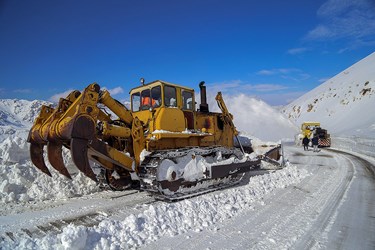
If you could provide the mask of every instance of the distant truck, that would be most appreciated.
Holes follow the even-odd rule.
[[[314,137],[314,136],[318,136],[318,147],[330,147],[331,145],[331,141],[330,134],[328,134],[326,129],[322,129],[319,122],[303,122],[301,126],[301,137],[303,138],[306,136],[310,139]]]

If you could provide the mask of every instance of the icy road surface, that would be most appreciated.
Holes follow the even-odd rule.
[[[286,151],[292,164],[302,168],[306,168],[311,174],[299,183],[283,189],[278,189],[264,197],[262,204],[255,205],[253,210],[245,211],[237,216],[218,225],[214,225],[201,232],[194,233],[190,232],[176,237],[172,240],[167,236],[158,241],[144,247],[144,249],[249,249],[368,249],[375,249],[375,188],[374,163],[373,159],[367,160],[345,153],[329,150],[323,150],[317,154],[311,151],[304,151],[300,148],[287,147]]]
[[[374,159],[370,158],[362,159],[354,155],[328,150],[316,153],[291,146],[285,148],[286,155],[292,165],[276,172],[258,172],[259,176],[247,177],[240,186],[173,203],[155,201],[145,193],[132,191],[120,192],[101,192],[65,200],[47,201],[34,204],[16,204],[4,206],[0,210],[0,249],[23,249],[27,248],[46,249],[80,249],[120,249],[133,248],[156,249],[287,249],[375,249],[375,241],[373,237],[375,230],[375,196]]]

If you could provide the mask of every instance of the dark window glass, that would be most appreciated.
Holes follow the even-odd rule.
[[[176,89],[174,87],[170,86],[165,86],[164,89],[164,102],[166,107],[177,107]]]
[[[161,105],[161,86],[157,86],[151,89],[151,99],[152,97],[151,103],[152,101],[152,107],[155,108],[160,107]]]

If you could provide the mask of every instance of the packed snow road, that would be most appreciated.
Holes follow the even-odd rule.
[[[289,248],[298,249],[375,249],[375,240],[373,236],[375,229],[375,194],[374,163],[350,154],[331,150],[323,150],[317,153],[310,151],[304,151],[299,148],[290,147],[286,149],[291,163],[301,168],[306,168],[311,174],[298,184],[290,186],[285,189],[278,189],[264,197],[263,202],[254,206],[252,210],[244,211],[237,216],[218,225],[214,225],[201,232],[194,233],[190,232],[176,237],[172,240],[167,236],[143,248],[147,249],[160,248],[170,249],[232,249],[285,249]]]
[[[317,153],[290,146],[284,149],[291,166],[274,172],[258,172],[259,175],[246,178],[242,185],[174,203],[156,202],[144,192],[102,192],[71,199],[24,205],[19,204],[0,211],[0,248],[48,248],[119,249],[140,247],[146,249],[280,249],[287,248],[302,249],[306,248],[345,249],[375,249],[375,242],[372,235],[375,230],[375,197],[374,160],[370,158],[366,160],[350,154],[328,150],[323,150]]]

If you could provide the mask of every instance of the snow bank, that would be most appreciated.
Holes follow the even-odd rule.
[[[22,163],[29,158],[29,151],[28,146],[26,140],[17,136],[13,137],[9,137],[4,140],[5,141],[0,142],[0,163]]]
[[[29,146],[25,138],[16,137],[9,137],[0,143],[0,201],[4,203],[17,202],[40,201],[48,199],[58,199],[82,195],[98,191],[97,184],[80,173],[73,176],[73,181],[62,176],[49,165],[48,160],[46,163],[52,174],[52,178],[46,175],[34,167],[29,156]],[[69,161],[66,155],[65,162]]]
[[[3,203],[38,201],[50,199],[58,199],[91,193],[99,190],[97,185],[88,178],[79,173],[73,175],[73,181],[62,176],[49,165],[48,160],[46,163],[53,177],[51,178],[34,167],[30,160],[29,151],[29,145],[26,141],[30,127],[39,113],[41,106],[51,104],[43,101],[35,101],[0,99],[0,201]],[[64,161],[68,167],[72,165],[69,154],[64,155]]]
[[[127,249],[136,248],[156,240],[163,236],[175,236],[192,230],[198,232],[202,231],[209,226],[218,228],[222,222],[241,213],[245,213],[250,210],[254,209],[255,204],[265,205],[262,202],[263,197],[279,188],[285,188],[299,182],[308,175],[307,170],[301,170],[294,166],[289,166],[281,170],[271,173],[259,176],[251,177],[248,184],[234,188],[221,191],[174,203],[157,203],[154,205],[147,205],[148,207],[144,212],[137,214],[132,214],[122,221],[116,220],[104,220],[98,226],[90,227],[69,225],[58,236],[51,234],[39,239],[33,239],[29,238],[23,239],[19,242],[7,242],[0,243],[0,247],[18,249],[24,248],[33,249]]]
[[[353,137],[333,137],[331,141],[331,147],[345,150],[354,152],[373,157],[375,158],[375,139],[352,136]]]
[[[24,164],[15,163],[10,165],[4,165],[0,166],[0,177],[1,181],[0,188],[0,201],[3,203],[18,202],[39,201],[55,199],[62,199],[92,193],[99,190],[95,182],[84,176],[83,174],[79,173],[73,177],[73,181],[59,175],[56,171],[50,170],[53,176],[52,178],[42,173],[34,167],[30,161],[29,161]]]

